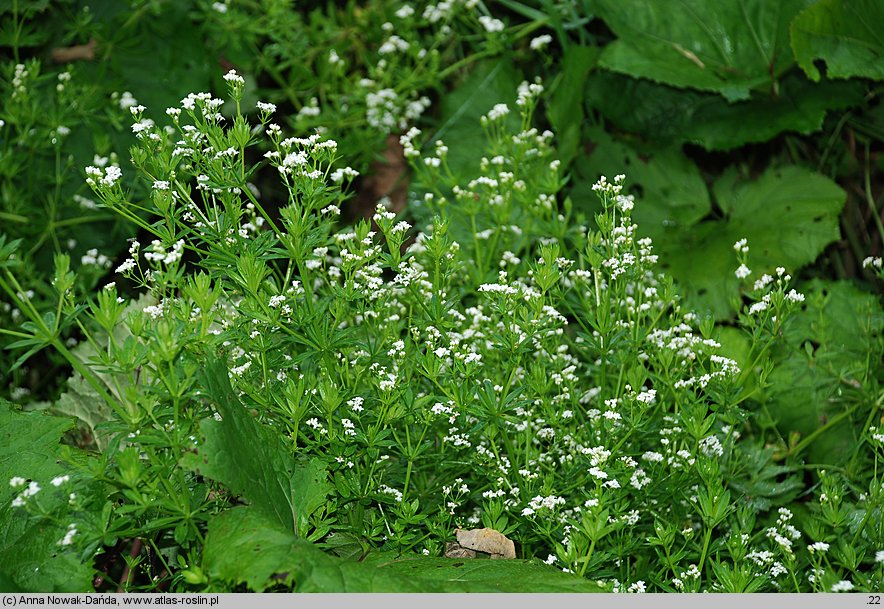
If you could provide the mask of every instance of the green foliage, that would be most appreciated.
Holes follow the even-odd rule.
[[[692,304],[698,311],[710,311],[720,319],[731,315],[734,309],[732,297],[739,283],[733,272],[733,243],[747,237],[753,246],[755,264],[766,272],[779,265],[797,268],[814,260],[827,245],[839,237],[837,219],[846,196],[836,184],[821,175],[796,167],[770,170],[755,180],[745,179],[734,167],[713,184],[712,193],[721,213],[721,218],[709,219],[710,200],[695,165],[676,150],[662,151],[654,156],[642,155],[600,133],[599,144],[591,156],[581,161],[574,169],[590,180],[595,170],[602,174],[617,166],[626,167],[636,178],[636,187],[652,208],[636,211],[642,232],[653,238],[661,252],[662,265],[687,291]]]
[[[562,592],[596,592],[602,590],[596,584],[545,566],[522,560],[460,560],[396,555],[392,552],[371,552],[356,560],[333,557],[260,516],[253,508],[232,508],[211,521],[207,537],[203,570],[216,585],[245,583],[250,590],[262,591],[275,586],[295,585],[300,592],[410,593],[473,592],[526,592],[539,593]]]
[[[202,0],[21,2],[0,5],[0,41],[12,59],[0,65],[0,389],[25,406],[0,405],[0,588],[14,590],[467,592],[814,591],[879,590],[884,559],[884,497],[877,467],[884,457],[884,370],[879,153],[884,136],[875,5],[822,0],[493,2],[304,4]],[[519,560],[444,558],[456,529],[494,528],[515,543]]]
[[[485,136],[484,132],[476,127],[481,116],[485,115],[496,103],[505,103],[512,104],[515,98],[514,91],[523,78],[511,62],[504,61],[487,61],[475,67],[464,81],[458,84],[457,88],[440,100],[440,108],[439,127],[435,130],[433,141],[442,140],[459,143],[447,156],[447,164],[454,175],[464,175],[474,170],[483,147]],[[508,124],[512,126],[517,117],[508,118]]]
[[[809,462],[820,463],[854,460],[862,449],[863,441],[852,424],[850,414],[879,398],[872,389],[880,379],[880,362],[884,360],[884,343],[881,338],[884,324],[880,302],[873,296],[845,282],[827,282],[815,279],[806,286],[807,307],[804,315],[795,319],[785,333],[786,347],[781,360],[771,375],[769,410],[782,434],[797,433],[796,441],[801,441],[800,448],[792,447],[793,452],[806,449]]]
[[[216,405],[221,420],[210,419],[203,422],[201,429],[206,438],[197,455],[187,462],[205,476],[223,483],[234,492],[246,498],[254,509],[283,529],[295,532],[301,536],[307,536],[310,516],[323,505],[331,488],[326,479],[326,471],[321,461],[315,459],[302,465],[294,462],[292,454],[272,431],[256,422],[230,388],[226,367],[216,360],[207,366],[203,378],[207,393]]]
[[[731,102],[748,99],[752,89],[776,87],[777,80],[793,63],[788,33],[791,20],[798,12],[809,4],[809,0],[788,0],[773,3],[762,0],[728,0],[724,2],[711,3],[700,0],[666,0],[650,3],[639,0],[595,0],[592,5],[596,12],[617,35],[618,39],[605,47],[599,64],[610,70],[678,87],[716,92]]]
[[[63,434],[73,426],[72,419],[53,417],[40,413],[22,413],[7,402],[0,400],[0,486],[0,574],[11,583],[9,587],[0,583],[5,591],[17,588],[24,591],[57,592],[71,592],[82,591],[90,586],[92,569],[75,554],[64,550],[60,543],[65,537],[71,523],[64,520],[47,521],[33,520],[22,514],[22,508],[14,506],[13,500],[30,489],[38,488],[37,492],[23,498],[24,502],[38,505],[40,511],[51,513],[68,503],[68,494],[60,491],[71,488],[67,481],[57,487],[50,482],[54,479],[70,474],[70,470],[59,463],[61,453],[59,443]],[[21,483],[13,485],[9,482],[16,477],[22,477]]]
[[[790,28],[792,50],[799,65],[812,80],[820,81],[820,73],[814,63],[818,58],[825,62],[827,78],[848,78],[857,77],[884,80],[884,44],[879,27],[884,19],[884,7],[874,0],[849,1],[845,0],[820,0],[802,11],[792,22]]]
[[[630,78],[608,72],[596,72],[588,80],[586,101],[620,128],[656,142],[679,144],[697,144],[709,150],[731,150],[749,144],[767,142],[785,132],[795,132],[807,135],[821,130],[828,112],[862,104],[865,87],[857,81],[812,83],[802,76],[790,72],[780,80],[778,92],[758,92],[747,100],[728,102],[718,95],[699,91],[678,89],[647,80]],[[632,101],[628,104],[618,103],[624,98]]]

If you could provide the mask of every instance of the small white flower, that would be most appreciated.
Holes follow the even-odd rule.
[[[832,585],[831,590],[833,592],[848,592],[854,589],[853,583],[848,580],[842,580]]]
[[[58,487],[70,480],[70,478],[67,474],[62,476],[59,476],[51,480],[51,484],[56,487]]]
[[[535,51],[540,50],[546,47],[552,40],[552,36],[548,34],[543,34],[532,39],[529,45],[530,49]]]
[[[487,32],[492,33],[501,32],[505,28],[505,24],[501,20],[497,19],[491,17],[486,15],[481,15],[478,19],[480,23],[485,29]]]
[[[735,276],[740,279],[743,279],[747,277],[751,274],[751,270],[744,264],[741,264],[739,268],[735,272]]]
[[[231,69],[223,77],[225,81],[232,83],[236,85],[244,85],[245,81],[242,77],[237,74],[235,70]]]

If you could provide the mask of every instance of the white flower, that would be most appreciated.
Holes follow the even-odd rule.
[[[794,289],[792,289],[784,296],[787,300],[798,303],[798,302],[802,302],[805,300],[805,296],[803,294],[799,293]]]
[[[70,478],[68,475],[64,475],[52,479],[51,484],[56,487],[58,487],[70,480]]]
[[[877,551],[875,555],[875,561],[880,563],[884,563],[884,551]]]
[[[71,523],[68,527],[68,529],[63,539],[58,541],[58,545],[67,546],[72,544],[73,538],[77,533],[76,524]]]
[[[495,105],[487,115],[487,120],[494,121],[504,117],[509,113],[509,108],[506,104],[500,103]]]
[[[237,74],[235,70],[231,69],[223,77],[225,81],[232,83],[236,85],[244,85],[245,83],[243,78]]]
[[[638,580],[640,581],[635,582],[628,587],[628,592],[633,593],[646,593],[646,583],[642,580]]]
[[[853,583],[848,580],[842,580],[832,585],[831,590],[833,592],[847,592],[852,591],[854,587]]]
[[[543,34],[532,39],[529,45],[530,49],[535,51],[540,50],[546,47],[552,40],[552,36],[548,34]]]
[[[23,486],[27,482],[25,478],[18,476],[16,476],[11,478],[9,482],[10,486],[15,487]]]
[[[735,276],[740,279],[743,279],[747,277],[751,274],[751,270],[744,264],[741,264],[739,268],[735,272]]]
[[[500,20],[490,17],[491,16],[482,15],[478,19],[481,24],[487,32],[492,33],[500,32],[505,28],[505,24]]]

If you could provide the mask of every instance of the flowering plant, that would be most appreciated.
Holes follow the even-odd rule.
[[[341,227],[342,190],[358,172],[340,164],[337,143],[321,136],[287,137],[271,120],[274,107],[261,103],[256,124],[239,111],[228,121],[219,112],[222,102],[208,94],[190,94],[167,112],[171,125],[162,129],[133,106],[137,138],[131,158],[150,195],[138,201],[123,189],[119,165],[86,168],[86,181],[101,204],[153,235],[146,247],[134,240],[117,273],[142,291],[137,299],[126,297],[110,282],[86,305],[74,301],[65,256],[55,260],[59,318],[78,325],[87,340],[75,353],[57,341],[58,329],[33,316],[33,337],[53,344],[75,366],[102,406],[82,415],[103,455],[52,479],[51,486],[69,488],[69,501],[41,504],[43,481],[25,470],[10,480],[13,507],[57,520],[64,533],[57,542],[87,556],[120,535],[148,540],[156,559],[142,568],[177,587],[200,589],[236,582],[211,557],[214,544],[249,542],[224,538],[219,519],[235,512],[236,493],[273,511],[279,505],[241,482],[263,458],[260,476],[293,477],[290,500],[300,506],[283,530],[344,554],[346,547],[440,556],[456,527],[489,527],[513,538],[521,558],[541,561],[612,590],[727,591],[841,589],[879,586],[880,569],[867,569],[864,555],[837,539],[846,522],[845,490],[836,475],[823,476],[817,520],[802,531],[793,523],[794,469],[783,466],[751,428],[750,397],[763,390],[780,337],[804,299],[782,267],[753,281],[747,242],[737,242],[737,277],[747,281],[739,326],[750,340],[743,367],[724,353],[715,323],[683,309],[671,280],[654,269],[658,261],[650,239],[637,237],[623,175],[594,184],[603,209],[591,227],[555,198],[564,183],[548,133],[531,127],[542,84],[536,82],[519,87],[515,134],[505,124],[511,108],[497,104],[481,121],[489,142],[475,179],[465,181],[448,169],[443,141],[423,155],[415,127],[400,138],[424,194],[415,194],[414,215],[431,218],[420,231],[380,203],[372,220]],[[250,180],[262,168],[276,172],[283,189],[282,204],[270,205]],[[225,78],[238,109],[245,82],[232,71]],[[15,293],[8,268],[2,286],[27,311],[27,298]],[[760,490],[759,480],[786,476],[781,489]],[[263,146],[263,161],[251,164],[249,150]],[[251,465],[223,457],[234,449]],[[856,503],[873,506],[879,492]],[[878,520],[868,510],[864,528]]]

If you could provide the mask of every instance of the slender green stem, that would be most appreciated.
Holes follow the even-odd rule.
[[[707,525],[704,535],[704,542],[700,558],[698,565],[698,571],[702,574],[704,564],[707,556],[709,545],[710,545],[713,527]]]
[[[594,549],[596,544],[596,540],[591,540],[590,546],[584,559],[584,561],[579,573],[580,577],[584,576],[591,558],[594,552]]]
[[[884,223],[882,223],[881,214],[878,209],[874,198],[872,194],[871,185],[870,152],[870,142],[866,140],[865,147],[865,193],[872,217],[875,224],[882,239],[884,239]]]
[[[808,435],[802,440],[787,452],[787,456],[791,457],[800,453],[821,435],[831,428],[852,415],[862,404],[855,404],[847,410],[829,419],[827,423],[818,428]]]

